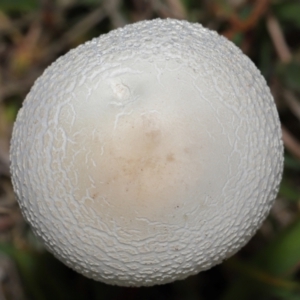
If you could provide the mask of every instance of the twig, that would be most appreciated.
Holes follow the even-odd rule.
[[[257,0],[254,5],[252,12],[246,20],[241,19],[235,11],[231,9],[228,11],[216,3],[210,4],[211,8],[216,16],[224,18],[230,23],[231,27],[225,32],[223,34],[229,38],[231,38],[238,32],[245,32],[250,30],[256,26],[258,22],[267,11],[271,0]]]
[[[287,104],[291,110],[294,114],[299,120],[300,122],[300,103],[297,99],[295,95],[291,91],[287,90],[284,90],[283,95]]]
[[[300,159],[300,144],[286,128],[282,125],[282,136],[285,147],[297,158]]]
[[[187,14],[185,9],[181,1],[179,0],[165,0],[173,14],[176,18],[181,19],[185,19],[187,18]]]
[[[272,14],[268,14],[267,19],[267,27],[273,42],[275,48],[279,57],[282,62],[287,63],[291,61],[292,57],[292,55],[286,42],[281,28],[279,23],[277,19]]]
[[[267,27],[275,48],[280,59],[284,63],[289,63],[292,59],[292,55],[286,42],[281,28],[279,23],[277,19],[272,14],[268,14],[267,19]],[[297,158],[300,159],[300,144],[298,140],[282,125],[282,136],[285,147]],[[287,103],[293,111],[298,118],[300,117],[300,108],[298,103],[291,92],[285,90],[284,94]]]
[[[11,58],[10,63],[11,70],[13,74],[18,74],[21,70],[21,74],[25,70],[35,61],[39,59],[39,49],[38,45],[40,38],[42,34],[42,29],[39,20],[32,22],[28,31],[25,35],[21,36],[15,40],[15,46],[13,47],[12,54],[13,54]]]
[[[109,1],[105,1],[104,4],[104,8],[106,12],[110,18],[113,25],[113,28],[116,28],[124,26],[127,23],[119,11],[119,7],[121,3],[120,0],[111,0]]]
[[[70,29],[57,41],[52,45],[46,48],[42,55],[44,63],[47,63],[55,58],[57,54],[70,44],[74,42],[79,36],[83,35],[91,29],[96,24],[102,21],[106,17],[108,13],[112,13],[115,8],[110,6],[105,9],[101,6],[100,6],[92,12],[86,16]],[[29,72],[32,74],[30,76],[22,80],[18,80],[8,83],[4,82],[0,88],[0,103],[5,98],[18,93],[18,94],[22,93],[30,88],[35,80],[42,72],[42,70],[38,70],[35,72]],[[115,21],[117,25],[117,21],[115,20]],[[118,4],[116,1],[116,5]]]
[[[248,19],[244,21],[239,19],[237,16],[233,15],[230,19],[230,21],[234,27],[236,27],[237,30],[245,32],[246,31],[256,26],[258,21],[266,12],[270,3],[270,0],[257,0],[254,6],[254,8],[251,14]]]
[[[106,14],[103,9],[101,5],[99,7],[89,14],[76,24],[64,34],[63,35],[59,40],[55,42],[55,44],[49,47],[48,48],[43,54],[44,57],[51,60],[68,45],[75,41],[79,36],[81,36],[87,32],[94,26],[105,18]]]
[[[280,277],[266,271],[254,265],[250,265],[250,264],[234,258],[231,258],[231,259],[223,263],[225,264],[230,268],[237,271],[241,274],[245,275],[248,277],[264,284],[278,288],[279,287],[288,290],[298,291],[300,290],[300,286],[299,282]]]
[[[1,32],[6,32],[13,29],[14,31],[15,29],[12,22],[11,21],[6,14],[2,11],[0,11],[0,32],[3,33]]]

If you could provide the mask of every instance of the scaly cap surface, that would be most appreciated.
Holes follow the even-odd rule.
[[[111,284],[134,286],[161,284],[184,278],[209,268],[235,253],[250,239],[267,215],[277,193],[282,171],[283,151],[279,121],[275,105],[265,81],[255,66],[239,49],[226,39],[200,25],[182,21],[158,20],[144,21],[115,30],[76,48],[54,62],[36,82],[27,97],[15,123],[11,145],[11,169],[14,188],[24,215],[37,235],[41,237],[48,249],[68,266],[89,277]]]

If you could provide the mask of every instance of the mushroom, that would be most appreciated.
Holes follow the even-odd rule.
[[[34,231],[43,241],[47,249],[68,266],[90,278],[110,284],[125,286],[148,286],[167,283],[190,276],[218,264],[235,253],[248,242],[265,219],[277,194],[283,167],[283,149],[279,119],[273,99],[264,79],[253,63],[232,43],[215,32],[185,21],[157,19],[135,23],[96,38],[72,50],[52,64],[35,83],[25,100],[15,122],[11,144],[11,172],[14,189],[24,216]]]

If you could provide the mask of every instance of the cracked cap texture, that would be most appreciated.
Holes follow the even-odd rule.
[[[239,250],[253,235],[267,215],[278,191],[283,165],[283,150],[279,119],[273,99],[264,79],[251,61],[231,42],[198,24],[182,21],[157,19],[126,26],[94,39],[72,50],[53,63],[35,83],[25,100],[14,126],[11,147],[11,170],[14,189],[24,216],[49,250],[68,266],[88,277],[107,283],[125,286],[147,286],[166,283],[192,275],[216,265]]]

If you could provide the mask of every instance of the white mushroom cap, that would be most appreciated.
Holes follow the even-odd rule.
[[[246,244],[267,215],[277,193],[283,167],[283,150],[279,120],[274,102],[265,81],[255,66],[239,49],[226,39],[200,25],[182,21],[158,20],[144,21],[115,30],[76,48],[54,62],[36,82],[25,100],[15,123],[11,145],[11,171],[14,188],[23,213],[37,235],[41,237],[49,251],[70,267],[91,278],[111,284],[133,286],[161,284],[184,278],[216,265],[233,254]]]

